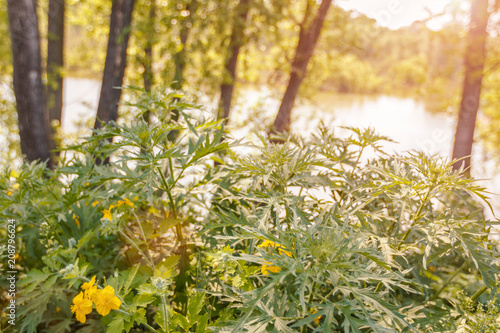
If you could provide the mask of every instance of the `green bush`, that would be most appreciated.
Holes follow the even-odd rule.
[[[272,144],[265,138],[253,145],[250,153],[241,154],[242,143],[229,140],[221,123],[203,120],[198,109],[172,94],[160,98],[144,94],[132,108],[137,116],[125,124],[110,124],[64,152],[59,166],[51,172],[42,164],[24,164],[19,171],[4,170],[0,179],[2,223],[15,218],[17,225],[17,268],[25,278],[19,282],[18,319],[15,329],[2,317],[4,331],[39,332],[330,332],[451,332],[466,330],[483,333],[482,328],[499,326],[496,296],[498,285],[498,245],[487,237],[495,222],[485,221],[479,200],[487,200],[483,189],[452,171],[449,163],[438,157],[413,152],[402,156],[383,153],[382,142],[389,139],[376,135],[373,130],[339,129],[351,133],[344,139],[323,127],[313,139],[290,138],[281,144]],[[172,110],[180,111],[179,122],[169,121]],[[140,115],[150,111],[152,124],[145,123]]]

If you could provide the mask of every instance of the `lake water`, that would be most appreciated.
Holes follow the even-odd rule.
[[[293,111],[292,132],[302,135],[309,135],[315,131],[321,122],[327,127],[345,126],[374,128],[379,134],[387,136],[396,142],[385,145],[386,151],[401,152],[413,150],[450,157],[456,122],[454,118],[447,115],[431,113],[426,110],[424,104],[413,99],[390,96],[337,95],[321,93],[315,97],[315,102],[299,101]],[[240,91],[231,116],[232,132],[235,137],[244,137],[252,129],[264,129],[273,119],[278,109],[280,97],[271,91],[246,88]],[[94,119],[100,91],[100,81],[70,78],[65,80],[65,93],[62,126],[65,131],[73,131],[78,127],[73,124],[84,119]],[[480,180],[479,183],[493,193],[491,197],[498,216],[500,211],[500,176],[492,162],[485,159],[480,146],[476,144],[473,150],[473,175]],[[258,125],[250,127],[250,123]],[[492,219],[492,213],[487,216]]]

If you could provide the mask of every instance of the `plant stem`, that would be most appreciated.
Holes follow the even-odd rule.
[[[120,234],[129,241],[132,246],[135,247],[148,263],[152,269],[153,271],[155,268],[155,267],[154,263],[137,245],[128,235],[120,229],[119,230]]]
[[[173,187],[181,176],[184,169],[182,171],[176,180],[174,177],[174,174],[172,158],[170,156],[169,158],[169,170],[172,186]],[[178,224],[176,224],[175,227],[178,239],[181,244],[183,244],[183,235],[181,226]],[[177,209],[174,202],[170,192],[171,188],[169,191],[169,198],[172,203],[171,207],[174,218],[177,219],[178,217],[177,213]]]
[[[153,332],[157,332],[157,330],[155,329],[147,323],[141,323],[145,326],[151,331]],[[131,316],[133,315],[123,310],[117,309],[115,309],[115,311]]]
[[[163,174],[159,168],[156,169],[159,173],[166,192],[169,198],[169,205],[174,218],[177,219],[178,217],[177,211],[173,197],[171,193],[171,190],[176,181],[173,177],[173,168],[171,158],[169,158],[169,164],[170,174],[172,181],[172,186],[170,186],[168,184]],[[182,230],[179,224],[176,224],[175,228],[179,242],[183,243],[183,237]]]
[[[434,300],[438,298],[440,294],[451,282],[467,265],[469,263],[465,262],[463,264],[443,285],[432,298],[432,300]]]
[[[362,147],[356,161],[354,166],[353,167],[353,168],[349,174],[349,178],[352,178],[356,169],[358,165],[363,152],[365,148],[366,147]]]
[[[134,211],[133,213],[137,221],[141,235],[145,243],[146,244],[148,244],[147,239],[146,237],[140,221],[137,215],[136,215]],[[146,245],[146,249],[145,253],[146,253],[149,258],[150,262],[154,263],[154,261],[149,250],[149,246]],[[151,268],[154,270],[154,267]]]
[[[471,298],[472,301],[474,301],[482,295],[480,294],[482,294],[489,288],[486,285],[484,286],[475,293],[473,295]]]
[[[426,195],[424,199],[418,209],[414,217],[413,221],[410,225],[408,229],[401,240],[400,246],[401,245],[405,242],[412,230],[413,225],[417,222],[420,217],[422,210],[424,206],[427,202],[431,192],[432,191],[434,187],[430,187],[426,194]]]
[[[168,315],[167,304],[166,299],[164,295],[161,295],[162,304],[162,308],[164,320],[165,332],[168,332]]]

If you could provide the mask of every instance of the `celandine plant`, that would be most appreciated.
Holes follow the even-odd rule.
[[[19,171],[5,170],[0,177],[2,222],[17,219],[18,265],[22,275],[18,303],[19,326],[11,327],[3,316],[1,329],[10,332],[296,332],[486,332],[484,328],[498,330],[498,244],[487,237],[495,222],[485,221],[479,200],[487,202],[484,190],[451,170],[449,162],[419,153],[392,156],[383,152],[382,142],[389,139],[376,135],[372,130],[338,129],[349,134],[342,139],[323,128],[310,141],[292,137],[274,145],[263,137],[249,154],[237,154],[232,148],[239,144],[224,137],[222,123],[201,120],[200,109],[187,103],[177,95],[138,94],[137,103],[131,105],[128,121],[109,125],[65,151],[58,167],[51,172],[42,164],[25,164]],[[181,115],[177,122],[170,119],[172,109]],[[152,123],[141,120],[146,112]]]

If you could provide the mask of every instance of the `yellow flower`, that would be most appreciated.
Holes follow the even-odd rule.
[[[257,246],[257,247],[262,248],[270,247],[278,249],[279,254],[282,255],[284,254],[290,257],[292,257],[292,253],[289,251],[285,251],[286,247],[278,243],[273,242],[268,240],[265,240],[264,242]]]
[[[99,203],[99,201],[95,200],[97,201],[95,201],[90,205],[93,207],[97,206]]]
[[[61,311],[60,307],[56,307],[56,311],[57,313]]]
[[[277,243],[267,240],[264,241],[264,242],[257,246],[257,247],[261,248],[272,247],[281,247],[281,245]]]
[[[96,278],[96,276],[93,276],[91,280],[88,282],[82,284],[81,288],[84,290],[85,290],[85,297],[88,299],[92,299],[92,297],[95,293],[97,290],[97,286],[95,286]]]
[[[268,262],[265,263],[267,264],[265,264],[261,267],[261,271],[263,275],[267,275],[270,273],[268,272],[277,273],[281,270],[281,268],[277,266],[273,266],[272,263]]]
[[[288,251],[282,249],[284,249],[284,247],[282,248],[278,248],[279,254],[282,255],[284,254],[290,257],[292,257],[292,253]]]
[[[113,219],[112,218],[112,215],[110,209],[111,211],[112,206],[111,208],[111,205],[109,209],[105,209],[102,211],[103,215],[103,218],[105,218],[109,220]]]
[[[125,198],[123,200],[119,200],[117,203],[117,207],[122,205],[124,204],[129,206],[132,207],[134,206],[134,202],[133,204],[129,199]]]
[[[89,282],[87,282],[83,283],[81,287],[83,290],[87,290],[95,285],[96,280],[96,276],[93,276]]]
[[[107,286],[103,289],[100,289],[95,292],[93,299],[96,305],[97,312],[103,316],[105,316],[113,309],[117,310],[121,306],[121,302],[119,298],[115,296],[115,292],[112,286]]]
[[[18,185],[17,183],[13,185],[12,188],[11,188],[7,191],[7,195],[9,196],[13,194],[13,192],[19,188],[19,183]]]
[[[88,299],[84,298],[84,296],[83,292],[80,292],[80,294],[76,296],[73,300],[73,304],[71,308],[72,313],[75,313],[76,317],[76,319],[82,323],[86,323],[86,315],[92,312],[92,303],[93,302]]]
[[[154,208],[156,207],[151,206],[149,207],[148,208],[148,212],[152,214],[155,214],[159,212],[158,209]]]
[[[96,293],[98,290],[97,286],[93,286],[91,287],[85,291],[85,296],[86,298],[92,300],[90,301],[94,301],[94,300]]]
[[[74,214],[73,213],[73,218],[77,226],[80,227],[80,222],[78,217]]]
[[[317,317],[314,319],[314,322],[318,325],[320,324],[320,320],[322,316],[321,315]],[[317,310],[313,310],[312,313],[313,314],[317,313],[318,312]]]

